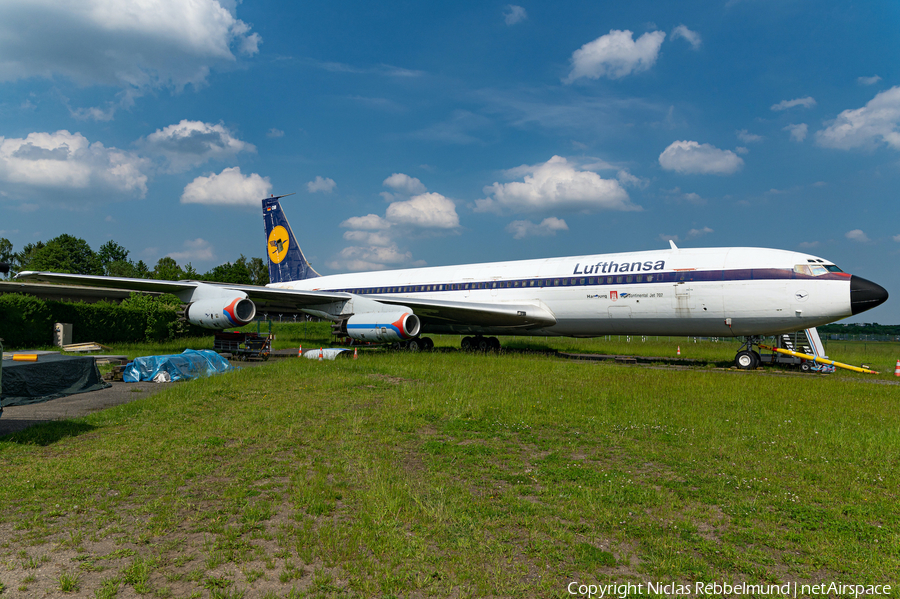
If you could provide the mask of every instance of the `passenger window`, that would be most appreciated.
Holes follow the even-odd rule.
[[[588,280],[588,284],[590,285],[594,285],[595,283],[595,279],[593,278],[589,278]]]
[[[636,278],[636,282],[642,282],[643,280],[643,275],[637,275]]]
[[[631,283],[633,281],[633,277],[630,275],[626,277],[626,281],[627,283]]]
[[[648,283],[653,281],[653,275],[647,275],[647,279],[646,280]]]
[[[585,283],[585,279],[583,278],[579,280],[579,284],[582,285],[586,284]]]
[[[617,283],[620,284],[623,282],[624,277],[620,276],[618,277],[617,278]]]

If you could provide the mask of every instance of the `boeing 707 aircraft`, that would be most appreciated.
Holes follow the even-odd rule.
[[[498,335],[594,337],[610,334],[738,337],[745,340],[734,361],[741,368],[756,368],[760,356],[753,348],[761,336],[791,332],[830,323],[878,306],[889,297],[880,285],[844,272],[829,260],[800,252],[746,247],[691,249],[675,247],[660,250],[329,275],[321,277],[305,259],[280,204],[281,196],[262,199],[270,282],[266,287],[190,281],[166,281],[22,271],[16,279],[176,294],[186,305],[185,318],[193,324],[217,330],[251,323],[259,306],[271,311],[293,309],[333,321],[347,336],[358,340],[402,344],[412,349],[427,349],[434,344],[424,334],[463,334],[462,348],[499,349]]]

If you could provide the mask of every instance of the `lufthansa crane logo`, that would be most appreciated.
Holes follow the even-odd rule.
[[[289,247],[288,234],[285,228],[279,225],[273,228],[268,237],[268,252],[269,258],[273,263],[278,264],[284,260],[287,254]]]

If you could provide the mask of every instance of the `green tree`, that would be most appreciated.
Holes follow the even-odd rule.
[[[30,263],[35,254],[44,248],[44,243],[40,241],[33,243],[27,243],[20,252],[15,254],[13,262],[15,265],[17,271],[25,270],[25,266]]]
[[[0,238],[0,261],[9,264],[11,268],[14,266],[15,253],[13,251],[13,245],[7,238]],[[11,277],[13,273],[10,273],[7,278]]]
[[[256,257],[252,257],[248,263],[248,267],[250,271],[252,284],[262,286],[270,283],[268,265],[260,258]]]
[[[128,275],[112,275],[110,269],[112,264],[121,263],[129,264],[131,262],[128,259],[129,251],[112,240],[110,240],[101,246],[97,252],[98,257],[105,274],[111,276],[130,276]],[[114,268],[119,272],[126,270],[122,265],[118,265]]]
[[[159,280],[164,280],[177,281],[185,278],[184,272],[174,259],[166,255],[158,261],[152,273],[151,278]]]
[[[247,264],[247,260],[242,254],[239,259],[233,263],[226,263],[215,267],[203,275],[203,280],[225,283],[242,284],[252,284],[251,272]]]
[[[189,261],[184,268],[184,278],[191,280],[201,280],[202,276],[196,271]]]
[[[149,268],[143,260],[139,260],[134,266],[135,270],[135,278],[143,278],[147,279],[151,278],[151,274]]]
[[[77,274],[102,275],[103,269],[99,257],[93,251],[85,240],[67,234],[63,234],[50,240],[42,247],[31,252],[29,261],[23,265],[23,269]]]

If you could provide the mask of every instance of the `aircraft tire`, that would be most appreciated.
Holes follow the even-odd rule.
[[[424,348],[423,347],[422,340],[418,338],[413,338],[408,341],[407,345],[407,349],[412,352],[417,352]]]
[[[804,362],[800,364],[800,370],[805,373],[810,372],[811,368],[811,366],[809,362]]]
[[[423,346],[422,349],[426,351],[431,351],[434,347],[434,343],[432,339],[428,337],[422,337],[420,340]]]
[[[492,348],[490,342],[487,338],[481,337],[477,337],[475,340],[475,345],[478,350],[484,352],[488,351]]]
[[[489,337],[488,340],[490,347],[491,350],[495,351],[499,351],[501,346],[501,345],[499,341],[496,337]]]
[[[737,353],[735,360],[735,366],[740,369],[749,370],[753,370],[757,368],[759,361],[756,355],[754,355],[755,352],[745,350]]]
[[[461,344],[461,349],[464,351],[470,351],[474,349],[474,345],[472,337],[467,336],[462,339]]]

